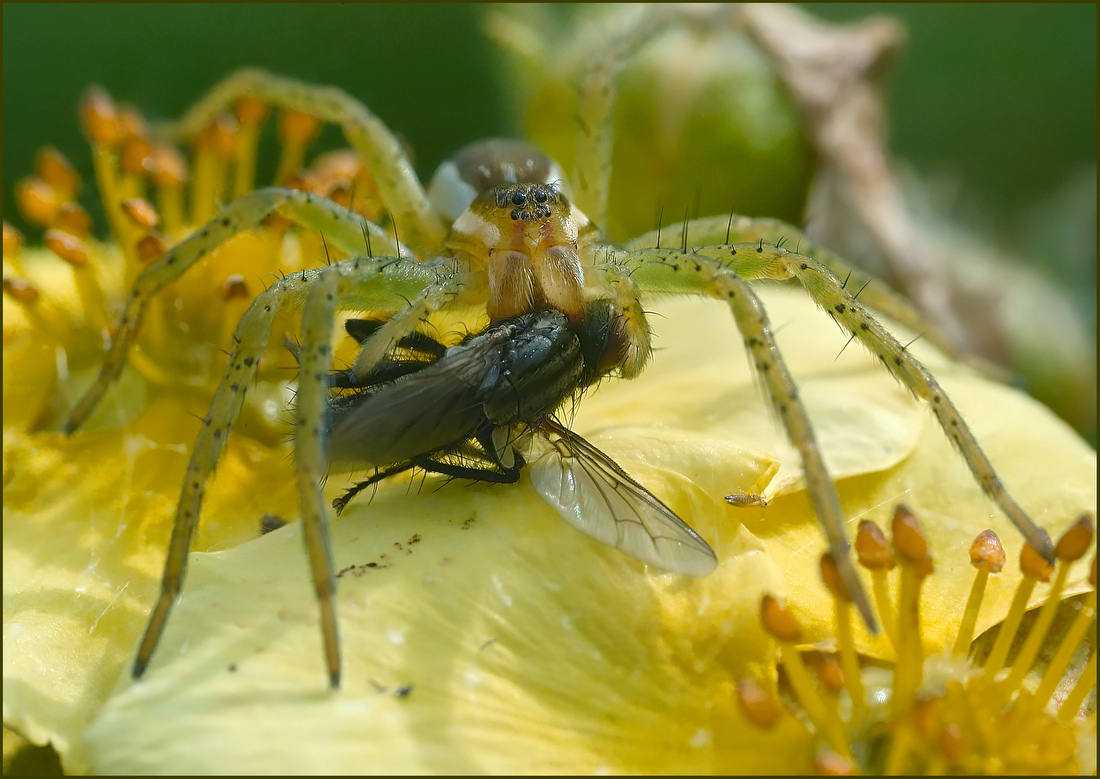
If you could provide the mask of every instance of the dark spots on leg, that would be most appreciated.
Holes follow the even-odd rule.
[[[166,257],[164,261],[166,265],[172,265],[176,263],[177,257],[174,255],[170,255]]]
[[[245,366],[252,367],[255,362],[255,358],[250,356],[243,359],[243,363]]]
[[[801,263],[799,267],[803,270],[807,270],[809,266],[805,263]]]
[[[228,228],[231,224],[231,219],[228,217],[224,217],[221,221],[222,226]]]
[[[869,325],[865,322],[860,324],[860,329],[863,331],[867,331],[870,329]]]
[[[895,365],[900,366],[903,364],[903,359],[899,356],[895,356],[894,361]]]
[[[846,310],[846,306],[842,303],[835,305],[835,312],[843,314]]]
[[[730,255],[734,257],[737,253],[737,252],[736,248],[731,247],[730,250]]]
[[[238,383],[234,383],[230,385],[230,390],[233,394],[234,393],[238,392],[240,387]]]

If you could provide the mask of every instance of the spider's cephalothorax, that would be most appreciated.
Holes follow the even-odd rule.
[[[557,309],[575,321],[583,314],[586,281],[581,254],[597,239],[597,231],[585,215],[551,184],[535,182],[495,187],[481,193],[455,221],[443,245],[448,251],[466,260],[472,268],[483,269],[488,273],[489,292],[487,311],[492,322],[545,308]]]
[[[75,431],[121,373],[148,302],[207,253],[241,231],[260,226],[274,212],[319,233],[349,259],[283,276],[257,297],[236,328],[228,364],[192,452],[180,498],[161,590],[135,662],[135,676],[146,669],[181,586],[207,483],[217,463],[280,311],[301,309],[300,356],[295,459],[302,528],[318,600],[330,682],[337,686],[341,670],[334,592],[335,575],[327,528],[328,503],[321,490],[332,452],[326,420],[333,410],[330,382],[337,311],[370,311],[388,318],[364,339],[345,386],[358,386],[436,315],[471,311],[495,325],[515,317],[554,311],[575,333],[598,304],[610,319],[598,355],[584,355],[584,365],[597,377],[613,373],[630,379],[640,373],[651,353],[644,302],[654,296],[677,294],[712,298],[727,304],[767,397],[800,457],[807,489],[848,593],[871,626],[874,617],[850,558],[845,516],[797,385],[777,345],[766,311],[750,283],[759,280],[794,281],[917,398],[924,399],[982,488],[1036,549],[1049,558],[1053,550],[1048,536],[1009,495],[969,427],[932,375],[870,311],[882,312],[953,355],[952,343],[893,291],[799,237],[796,228],[771,220],[721,215],[666,228],[681,238],[677,247],[662,246],[660,229],[618,248],[602,244],[595,223],[605,214],[616,76],[625,60],[665,28],[665,17],[681,11],[654,8],[594,52],[580,84],[575,202],[566,197],[560,169],[527,144],[497,140],[470,146],[440,170],[427,193],[414,174],[400,142],[366,107],[338,89],[317,87],[257,71],[241,71],[220,84],[179,123],[178,133],[197,134],[225,110],[246,101],[263,101],[337,123],[378,185],[378,195],[405,242],[371,221],[324,197],[280,187],[251,191],[226,205],[221,213],[139,273],[98,379],[73,410],[65,429]],[[571,439],[568,431],[548,424],[543,431],[559,453],[546,471],[564,484],[583,472],[592,483],[625,483],[623,474]],[[433,380],[432,365],[417,371],[432,395],[453,384],[461,359],[454,355],[430,360],[447,374]],[[436,440],[426,436],[399,453],[378,454],[405,462],[440,450]],[[476,375],[503,364],[490,350],[480,354]],[[600,465],[578,469],[563,464],[571,459]],[[489,453],[495,458],[505,451],[489,437]],[[465,428],[455,433],[460,443],[471,439]],[[501,344],[523,340],[506,335]]]

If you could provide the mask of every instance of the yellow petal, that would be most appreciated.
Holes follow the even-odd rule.
[[[724,494],[747,488],[777,460],[792,469],[773,423],[742,366],[739,345],[726,311],[674,302],[658,320],[660,353],[650,376],[608,386],[581,404],[575,425],[699,529],[722,561],[715,575],[696,581],[653,572],[567,527],[522,481],[516,486],[386,486],[371,505],[355,504],[332,525],[337,566],[343,570],[338,597],[345,666],[343,690],[332,694],[324,688],[317,611],[296,526],[220,553],[194,555],[185,592],[145,680],[133,685],[126,677],[86,734],[87,761],[98,771],[369,770],[720,771],[808,770],[804,733],[789,729],[767,734],[749,728],[733,703],[732,686],[741,675],[772,677],[776,652],[757,624],[756,609],[763,591],[785,596],[798,612],[811,642],[831,636],[831,605],[815,571],[824,543],[804,491],[780,494],[765,508],[734,510],[723,503]],[[930,537],[938,568],[925,587],[929,643],[949,643],[972,576],[966,549],[979,530],[994,526],[1012,554],[1020,540],[977,486],[928,413],[857,349],[832,362],[845,339],[798,293],[767,292],[766,301],[816,420],[829,460],[848,461],[838,488],[853,526],[864,515],[884,519],[902,499],[918,513]],[[1056,529],[1095,504],[1095,454],[1032,400],[938,361],[934,369],[968,417],[1008,486],[1040,521]],[[1003,616],[1017,573],[1007,570],[991,584],[983,622]],[[863,635],[862,651],[889,656],[884,643]],[[118,640],[121,654],[137,640],[136,629]],[[222,517],[212,500],[203,520]],[[853,431],[862,413],[870,426]]]

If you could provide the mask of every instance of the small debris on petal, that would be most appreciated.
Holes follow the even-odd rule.
[[[224,300],[236,299],[249,299],[251,295],[247,284],[242,276],[238,274],[233,274],[226,278],[220,290]]]

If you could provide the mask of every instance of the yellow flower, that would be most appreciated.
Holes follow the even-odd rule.
[[[663,302],[653,318],[658,356],[638,382],[609,381],[579,405],[570,423],[694,526],[713,546],[721,562],[715,574],[696,581],[648,569],[568,527],[523,481],[511,486],[392,480],[332,522],[345,676],[339,692],[326,687],[313,593],[297,524],[260,536],[265,514],[294,519],[293,467],[280,416],[288,398],[292,361],[275,339],[207,493],[184,593],[144,679],[130,681],[132,654],[157,588],[182,474],[236,320],[270,270],[292,271],[323,255],[316,239],[272,225],[234,239],[192,270],[152,305],[130,365],[87,426],[69,439],[56,429],[102,361],[103,336],[141,262],[139,245],[151,252],[198,225],[172,206],[170,181],[153,182],[164,224],[153,227],[120,205],[150,189],[136,173],[126,178],[126,138],[96,136],[96,97],[86,113],[116,243],[100,244],[49,209],[40,222],[73,238],[53,235],[52,250],[15,248],[4,231],[4,722],[35,743],[53,743],[69,772],[490,772],[801,773],[828,762],[821,748],[878,743],[852,725],[841,740],[818,722],[784,714],[762,729],[743,704],[748,679],[769,699],[788,692],[790,649],[767,631],[759,613],[763,596],[780,597],[802,625],[796,655],[835,645],[834,601],[816,573],[824,544],[791,448],[758,391],[727,309],[704,301]],[[923,653],[952,648],[974,576],[966,553],[976,533],[993,527],[1013,555],[1020,545],[1016,532],[983,494],[929,413],[844,337],[797,290],[769,289],[761,292],[814,423],[851,527],[868,518],[884,526],[902,501],[919,516],[936,564],[921,588]],[[1095,454],[1047,410],[1013,390],[978,377],[919,343],[913,346],[960,407],[1010,490],[1054,536],[1096,503]],[[191,188],[192,214],[201,215],[218,199],[217,136],[198,150]],[[1008,569],[988,583],[976,630],[982,632],[1008,615],[1020,574]],[[891,668],[897,657],[892,642],[856,626],[853,645],[870,665]],[[1064,596],[1087,591],[1087,558],[1068,570]],[[65,188],[55,169],[40,163],[41,197]],[[767,505],[734,509],[723,496],[761,493]],[[908,723],[908,709],[879,721]],[[1047,590],[1039,585],[1027,601],[1041,603]],[[345,480],[332,478],[329,493],[339,495]],[[999,714],[974,708],[990,724]]]

